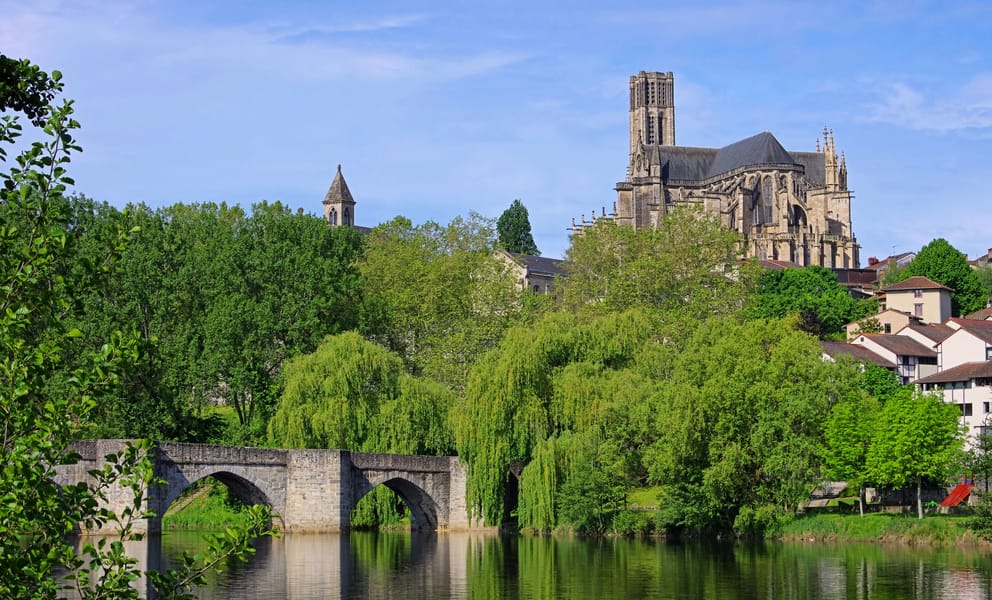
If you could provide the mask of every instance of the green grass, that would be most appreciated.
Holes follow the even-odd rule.
[[[657,508],[658,504],[658,495],[661,489],[660,486],[651,486],[653,487],[638,488],[631,491],[628,495],[628,503],[631,508]]]
[[[913,514],[869,513],[863,518],[856,514],[828,514],[821,513],[799,517],[785,525],[780,534],[781,538],[789,540],[812,540],[874,542],[892,542],[916,544],[934,544],[975,542],[979,539],[968,526],[971,515],[942,515],[928,514],[921,520]]]
[[[162,528],[175,530],[182,529],[217,530],[233,526],[247,526],[247,518],[244,513],[244,505],[230,494],[226,486],[209,477],[188,489],[163,515]]]

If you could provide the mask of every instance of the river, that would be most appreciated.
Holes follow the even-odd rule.
[[[476,533],[423,534],[354,532],[349,535],[292,535],[259,541],[257,553],[247,564],[233,563],[211,577],[199,594],[203,600],[253,599],[276,600],[412,598],[533,599],[756,599],[859,599],[864,600],[943,599],[992,600],[992,553],[978,549],[937,549],[894,546],[809,543],[714,544],[674,543],[658,540],[544,538]],[[174,565],[183,550],[195,551],[200,543],[198,534],[170,532],[136,551],[150,567]]]

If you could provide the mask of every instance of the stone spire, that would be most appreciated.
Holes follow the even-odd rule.
[[[355,222],[355,201],[345,181],[339,163],[334,179],[323,200],[324,217],[330,226],[353,226]]]
[[[838,165],[833,133],[832,130],[828,130],[825,125],[823,132],[824,136],[825,172],[825,183],[828,189],[835,190],[839,188],[838,174]]]

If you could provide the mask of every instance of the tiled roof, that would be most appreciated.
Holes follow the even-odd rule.
[[[975,320],[987,320],[992,318],[992,307],[988,307],[990,308],[985,308],[967,315],[965,318]]]
[[[928,357],[936,358],[937,354],[935,350],[928,348],[914,339],[907,336],[890,334],[886,335],[874,334],[864,334],[864,337],[874,342],[893,353],[900,356],[905,356]]]
[[[952,289],[922,276],[913,276],[903,281],[887,286],[882,289],[884,292],[922,289],[944,289],[949,291],[953,291]]]
[[[921,334],[935,343],[941,342],[952,334],[955,330],[943,324],[921,324],[912,322],[905,327]]]
[[[530,273],[554,276],[566,276],[567,274],[563,265],[564,261],[560,259],[555,259],[541,256],[529,255],[507,252],[517,263],[526,268]]]
[[[948,321],[955,323],[962,329],[968,332],[987,343],[992,344],[992,321],[981,320],[962,318],[952,318]]]
[[[992,362],[986,361],[965,363],[920,379],[915,382],[919,384],[944,383],[967,381],[977,378],[992,378]]]
[[[830,356],[835,357],[839,354],[844,354],[852,356],[855,361],[872,363],[885,368],[895,368],[896,364],[873,352],[864,346],[837,341],[821,341],[820,344],[822,350]]]

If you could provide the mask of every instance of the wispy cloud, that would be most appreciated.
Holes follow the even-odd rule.
[[[942,133],[965,130],[982,130],[992,128],[992,73],[978,73],[957,89],[944,90],[898,82],[890,84],[879,93],[880,98],[870,106],[866,117],[868,121],[892,124],[916,130]]]

